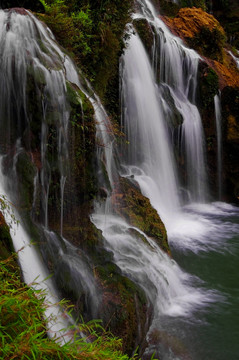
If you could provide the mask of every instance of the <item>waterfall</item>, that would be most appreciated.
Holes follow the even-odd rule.
[[[61,229],[63,220],[64,185],[67,174],[68,150],[68,132],[69,106],[66,99],[65,56],[56,45],[51,34],[30,12],[25,11],[24,16],[13,10],[0,12],[0,26],[1,30],[0,45],[2,50],[0,68],[2,78],[0,91],[1,95],[0,102],[1,128],[2,132],[1,139],[1,152],[9,146],[13,146],[17,138],[25,137],[27,142],[26,146],[28,151],[34,152],[35,143],[31,143],[31,137],[35,135],[34,128],[40,113],[42,121],[37,125],[41,127],[41,144],[40,171],[41,201],[45,228],[48,228],[48,203],[52,170],[57,167],[59,171],[61,194],[61,204],[62,212]],[[29,106],[35,107],[29,116]],[[36,97],[30,105],[29,100],[32,96]],[[37,96],[42,98],[38,105]]]
[[[221,106],[220,95],[215,95],[214,99],[215,113],[216,126],[217,140],[217,170],[218,190],[218,196],[219,200],[221,200],[222,194],[222,125]]]
[[[0,190],[1,198],[3,198],[7,205],[3,212],[6,221],[10,227],[10,232],[15,251],[18,252],[18,257],[25,283],[30,285],[37,290],[41,290],[46,299],[45,300],[46,307],[45,312],[45,318],[47,322],[48,335],[53,338],[57,338],[62,343],[63,343],[72,339],[64,331],[68,326],[72,324],[72,319],[64,314],[64,310],[58,304],[60,300],[60,296],[56,290],[53,282],[49,277],[49,273],[46,268],[37,249],[33,244],[29,236],[22,225],[20,216],[15,207],[12,206],[8,199],[8,194],[5,189],[7,188],[7,183],[9,180],[3,173],[3,163],[4,157],[0,156],[0,176],[1,180],[0,185]]]
[[[151,62],[135,29],[130,25],[130,38],[121,60],[122,127],[126,134],[126,139],[122,140],[119,155],[110,120],[99,98],[87,82],[78,77],[78,72],[69,57],[62,52],[49,29],[45,27],[30,13],[19,14],[16,10],[0,11],[0,72],[2,80],[0,84],[0,148],[1,162],[0,191],[14,203],[19,199],[20,180],[18,176],[18,169],[21,160],[28,165],[25,172],[33,199],[25,199],[27,210],[22,211],[22,219],[28,209],[44,240],[45,248],[42,252],[49,252],[55,260],[55,269],[60,279],[67,273],[68,278],[77,294],[83,288],[87,304],[92,317],[99,317],[98,306],[101,299],[91,266],[90,257],[83,249],[74,245],[64,237],[65,194],[70,171],[69,130],[70,106],[67,96],[67,84],[72,83],[84,93],[93,106],[96,123],[96,147],[98,184],[104,191],[104,196],[97,196],[91,220],[102,233],[104,240],[104,246],[124,275],[141,287],[153,309],[152,328],[163,329],[165,319],[184,318],[193,322],[200,310],[221,299],[216,291],[206,288],[201,280],[185,271],[157,245],[155,240],[120,216],[116,210],[115,196],[119,190],[121,177],[138,184],[143,194],[149,198],[152,205],[159,213],[166,226],[172,248],[195,253],[221,248],[228,231],[230,224],[222,232],[218,223],[214,224],[202,211],[213,213],[220,208],[223,214],[223,205],[211,206],[198,203],[207,201],[207,180],[204,150],[204,138],[200,115],[197,108],[197,74],[200,57],[196,52],[185,47],[181,40],[172,35],[159,18],[149,0],[138,0],[139,11],[133,18],[146,20],[154,30],[154,54]],[[19,254],[25,281],[30,284],[39,274],[39,281],[45,279],[48,274],[38,247],[31,245],[24,221],[16,214],[21,223],[12,235],[16,251],[23,245],[27,245],[26,249]],[[54,194],[57,205],[57,215],[60,220],[59,234],[51,230],[50,201]],[[53,303],[58,297],[54,281],[49,281],[46,289]],[[198,202],[190,207],[182,208],[186,201]],[[52,312],[58,316],[58,307]]]
[[[203,127],[198,109],[196,105],[197,89],[197,74],[200,57],[196,52],[185,47],[180,39],[172,35],[164,24],[157,15],[150,1],[146,0],[138,0],[140,11],[134,15],[134,20],[141,19],[146,20],[154,30],[153,32],[156,37],[155,43],[158,44],[158,48],[154,48],[154,56],[153,63],[160,63],[160,68],[153,76],[154,87],[158,89],[158,104],[165,120],[169,117],[169,109],[159,104],[168,101],[169,95],[173,104],[182,118],[182,124],[177,127],[174,131],[174,136],[177,140],[177,146],[179,150],[179,157],[183,158],[186,164],[185,168],[186,178],[182,183],[185,190],[190,192],[190,201],[203,202],[207,201],[207,181],[204,139]],[[129,117],[128,114],[135,112],[138,105],[130,100],[124,100],[124,122],[127,123]],[[124,66],[123,85],[122,91],[128,91],[131,85],[128,79],[130,70],[132,76],[134,76],[128,65]],[[131,52],[135,42],[135,36],[131,36],[125,58],[131,57],[127,54]],[[136,57],[128,61],[133,63],[135,67],[140,66],[143,58]],[[148,138],[149,143],[153,143],[157,137],[155,131],[150,138]],[[139,85],[143,92],[145,79],[143,78]],[[177,204],[183,198],[178,195],[179,201],[174,196],[174,204]],[[141,49],[142,56],[148,61],[145,50]],[[129,142],[134,142],[134,139],[129,132],[128,137]],[[144,190],[145,194],[153,200],[154,196]],[[142,48],[142,44],[138,41],[138,48]],[[154,178],[154,175],[147,172],[149,177]],[[170,167],[175,168],[172,160]],[[167,191],[167,185],[161,192]],[[124,124],[127,132],[129,126]],[[171,207],[171,199],[167,204]],[[161,216],[163,216],[163,211],[159,211]],[[155,151],[159,153],[159,148]],[[177,173],[174,177],[178,178]],[[156,85],[158,81],[160,85]]]
[[[123,130],[126,132],[129,143],[127,150],[127,176],[133,176],[140,186],[144,194],[148,196],[151,191],[155,194],[151,198],[153,206],[158,209],[158,204],[160,204],[160,214],[164,222],[179,208],[179,198],[177,192],[177,183],[173,161],[169,146],[169,136],[166,130],[163,113],[161,109],[161,103],[151,67],[142,44],[138,36],[132,33],[123,61],[122,89],[124,109],[121,111],[124,115],[123,120]]]
[[[71,60],[58,46],[51,31],[26,10],[11,9],[6,11],[0,10],[0,72],[1,76],[0,89],[0,130],[1,179],[0,184],[1,193],[17,207],[22,206],[23,210],[16,212],[16,217],[20,223],[11,233],[16,252],[23,246],[27,247],[18,254],[25,282],[30,285],[35,281],[40,284],[36,287],[45,289],[50,303],[54,304],[59,302],[55,281],[42,281],[49,276],[40,252],[38,245],[30,245],[30,234],[26,229],[36,227],[34,242],[42,241],[41,250],[45,258],[50,253],[56,264],[57,277],[64,276],[64,271],[71,275],[71,281],[75,286],[77,292],[82,287],[87,295],[87,309],[92,316],[96,317],[100,295],[96,291],[96,285],[88,259],[83,250],[79,256],[76,249],[63,237],[64,211],[64,199],[65,185],[69,176],[69,139],[68,132],[70,113],[70,107],[67,96],[67,82],[79,84],[78,74]],[[56,201],[54,211],[58,219],[60,236],[49,229],[49,200],[50,196]],[[61,308],[51,305],[47,311],[46,318],[51,313],[57,316],[55,327],[59,330],[66,327],[69,321],[60,320]]]
[[[239,69],[239,56],[238,58],[239,54],[239,51],[237,50],[236,49],[238,56],[236,56],[230,51],[227,52],[231,55],[231,56],[235,62],[238,69]]]

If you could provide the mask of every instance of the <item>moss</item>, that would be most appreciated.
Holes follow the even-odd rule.
[[[98,360],[102,359],[109,360],[130,360],[127,356],[122,354],[122,341],[113,337],[103,329],[97,321],[86,324],[74,324],[74,327],[64,330],[68,337],[72,336],[73,341],[69,341],[62,344],[55,339],[50,339],[47,335],[47,328],[46,324],[43,320],[46,310],[49,306],[46,302],[44,293],[38,290],[35,291],[22,283],[18,274],[12,265],[12,258],[0,261],[0,279],[1,283],[0,296],[1,321],[0,334],[1,342],[0,355],[1,359],[9,359],[15,358],[25,360],[32,358],[36,359],[55,360],[59,359]],[[56,305],[68,311],[68,306],[64,300]]]
[[[203,9],[205,12],[206,8],[206,5],[205,0],[180,0],[180,5],[183,7],[195,7]]]
[[[133,23],[147,51],[150,56],[152,51],[154,40],[154,36],[153,31],[151,27],[148,22],[144,19],[135,19]]]
[[[21,208],[25,210],[30,210],[32,205],[34,188],[34,178],[36,174],[36,169],[32,161],[30,156],[25,152],[21,152],[18,156],[17,159],[16,168],[18,176],[18,184],[19,198],[20,196],[19,203],[21,204]]]
[[[70,52],[92,82],[96,91],[100,95],[103,100],[105,105],[115,119],[119,119],[119,105],[118,66],[119,58],[124,48],[124,43],[122,39],[125,30],[125,26],[130,20],[130,12],[132,9],[133,0],[116,0],[110,1],[104,0],[100,1],[88,0],[82,0],[80,5],[78,1],[72,0],[64,0],[60,2],[53,0],[49,0],[45,15],[40,17],[51,29],[59,42],[64,47]]]
[[[222,61],[223,59],[223,47],[225,43],[225,34],[223,33],[219,27],[215,27],[215,28],[211,30],[206,26],[202,26],[199,32],[195,34],[196,35],[192,38],[186,38],[188,45],[192,48],[196,49],[201,54],[205,56],[215,60]]]
[[[206,65],[205,63],[200,63],[199,70],[199,87],[200,105],[201,109],[208,109],[210,105],[210,107],[214,106],[214,96],[218,93],[219,85],[218,76],[214,70]]]
[[[150,324],[151,311],[148,306],[146,297],[141,289],[129,279],[123,276],[119,268],[115,265],[111,263],[107,263],[102,266],[95,267],[95,273],[97,278],[103,289],[103,296],[100,310],[105,326],[117,336],[120,334],[123,339],[123,348],[126,353],[131,353],[135,350],[136,346],[140,346],[143,339],[146,334],[148,328],[146,324]]]
[[[113,197],[113,202],[115,206],[116,211],[125,217],[129,223],[138,228],[142,231],[148,236],[154,238],[155,240],[162,249],[168,253],[170,253],[169,246],[168,246],[166,229],[157,212],[151,205],[149,199],[142,195],[140,191],[136,185],[132,183],[127,179],[121,178],[120,182],[120,186],[117,192]]]
[[[180,8],[180,6],[178,4],[170,2],[171,1],[165,0],[161,0],[159,4],[160,8],[160,14],[163,15],[170,17],[175,17],[177,14]]]
[[[203,55],[219,61],[223,61],[224,52],[223,47],[225,43],[226,38],[225,33],[223,29],[217,20],[211,15],[199,8],[181,8],[176,17],[172,19],[168,18],[166,20],[167,25],[173,30],[181,37],[185,40],[190,47],[196,50]]]

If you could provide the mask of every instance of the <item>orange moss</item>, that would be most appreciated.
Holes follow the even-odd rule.
[[[219,78],[219,83],[220,89],[224,88],[225,86],[238,87],[239,85],[239,72],[236,66],[226,63],[228,64],[223,64],[217,61],[211,60],[206,59],[206,61],[209,65],[209,66],[213,68],[217,74]]]
[[[216,29],[225,37],[225,33],[219,22],[211,15],[202,10],[203,9],[192,7],[194,8],[184,8],[180,9],[180,10],[175,18],[171,18],[165,17],[163,19],[170,29],[179,36],[184,39],[192,38],[198,33],[199,33],[202,28],[205,27],[212,31]]]
[[[194,8],[182,8],[180,10],[175,18],[162,17],[162,19],[174,34],[181,38],[191,47],[192,47],[201,54],[207,64],[217,73],[219,80],[219,86],[221,90],[226,86],[230,86],[234,87],[239,86],[239,72],[232,58],[223,47],[223,40],[225,37],[225,31],[217,20],[211,15],[203,11],[202,9],[193,7]],[[211,45],[213,48],[214,42],[214,38],[218,43],[215,49],[215,53],[211,52]],[[212,35],[212,39],[210,39],[210,31]],[[206,29],[207,33],[205,36],[205,30]]]

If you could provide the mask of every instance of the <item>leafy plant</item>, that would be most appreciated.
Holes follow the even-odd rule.
[[[103,329],[98,321],[93,321],[86,324],[82,323],[68,329],[67,335],[71,336],[72,340],[67,342],[62,346],[58,343],[58,339],[49,339],[47,335],[47,330],[46,323],[43,321],[45,310],[48,305],[45,299],[45,293],[40,290],[34,290],[21,282],[19,274],[15,272],[15,267],[12,261],[16,258],[16,254],[0,262],[0,310],[1,314],[0,323],[0,358],[7,360],[20,359],[24,360],[37,359],[46,360],[65,359],[69,360],[78,359],[83,360],[88,359],[95,360],[99,359],[110,360],[129,360],[128,356],[122,354],[121,349],[122,342]],[[59,306],[66,307],[66,302],[62,301]]]

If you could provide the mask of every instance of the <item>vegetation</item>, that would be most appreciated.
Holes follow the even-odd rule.
[[[103,98],[106,105],[113,115],[118,116],[119,109],[118,108],[118,61],[124,47],[124,43],[122,39],[126,24],[129,20],[132,0],[103,0],[99,1],[91,0],[82,0],[80,3],[76,0],[42,0],[45,10],[45,15],[38,15],[52,30],[60,44],[68,50],[73,56],[78,65],[80,65],[91,81],[98,94]]]
[[[81,324],[76,327],[69,329],[67,334],[71,336],[74,342],[68,342],[61,346],[56,339],[52,340],[48,338],[46,323],[43,321],[45,308],[48,306],[45,299],[45,294],[41,291],[32,289],[21,282],[19,274],[16,270],[16,254],[0,262],[0,280],[1,284],[0,297],[0,308],[1,314],[0,325],[0,336],[1,340],[0,353],[0,358],[5,360],[18,359],[26,360],[33,359],[49,360],[58,359],[90,359],[95,360],[99,359],[110,360],[129,360],[128,356],[122,354],[121,349],[122,344],[120,339],[115,338],[109,333],[105,332],[98,322],[94,322],[86,324]],[[79,333],[84,334],[84,338],[79,338]],[[65,306],[65,302],[60,304]]]

